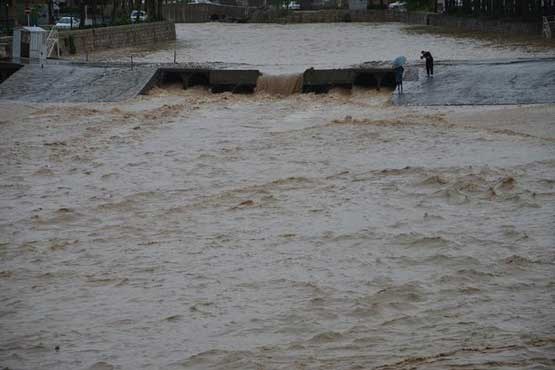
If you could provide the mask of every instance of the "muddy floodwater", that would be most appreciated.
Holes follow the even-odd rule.
[[[555,361],[555,105],[438,107],[400,107],[391,105],[391,91],[336,90],[324,95],[298,94],[283,97],[259,93],[252,95],[212,94],[200,87],[184,91],[178,86],[167,86],[122,103],[44,104],[0,102],[0,368],[73,370],[146,369],[419,369],[554,369]],[[408,33],[399,25],[202,25],[178,25],[180,51],[199,62],[246,63],[276,72],[294,72],[313,65],[347,65],[430,49],[450,59],[519,58],[554,54],[550,49],[537,50],[517,45],[492,45],[476,40]],[[169,50],[136,51],[145,60],[161,59]],[[372,38],[374,29],[382,30],[380,39]],[[298,46],[305,36],[308,48]],[[108,53],[96,57],[114,58]]]
[[[512,41],[509,35],[496,41],[422,33],[420,28],[394,23],[351,23],[283,25],[269,24],[244,24],[205,23],[201,24],[176,24],[177,41],[156,45],[152,48],[142,49],[109,50],[91,55],[91,60],[104,61],[108,60],[129,62],[132,55],[135,62],[174,62],[174,55],[177,62],[213,63],[236,68],[256,68],[266,73],[274,74],[302,72],[311,67],[318,68],[344,67],[369,61],[389,61],[400,55],[405,55],[410,63],[419,60],[421,50],[431,50],[436,60],[490,59],[555,56],[555,48],[535,42]],[[82,54],[76,59],[84,59]]]

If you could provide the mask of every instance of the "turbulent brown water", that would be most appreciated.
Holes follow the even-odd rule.
[[[273,75],[263,74],[258,78],[255,93],[265,93],[271,95],[276,95],[285,96],[302,92],[303,74],[288,74],[275,76]]]
[[[337,90],[325,95],[295,94],[282,99],[263,93],[246,96],[167,88],[122,104],[0,104],[0,368],[20,369],[546,369],[555,368],[555,255],[554,251],[555,177],[555,106],[411,108],[390,106],[388,92]],[[263,37],[250,26],[232,26],[253,42]],[[217,25],[199,25],[193,39],[210,27],[224,39],[230,36]],[[476,41],[477,53],[494,53]],[[527,56],[527,50],[515,49],[506,52]],[[456,39],[441,39],[437,43],[456,43]],[[353,33],[363,26],[351,25]]]

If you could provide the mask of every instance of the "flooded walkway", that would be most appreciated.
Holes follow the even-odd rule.
[[[45,65],[43,69],[39,64],[25,65],[18,71],[0,85],[0,100],[11,100],[31,102],[105,102],[126,100],[137,96],[143,90],[157,70],[155,66],[124,66],[115,64],[97,65],[56,63]]]
[[[417,77],[404,82],[404,95],[394,95],[394,103],[401,105],[479,105],[555,103],[555,58],[540,58],[529,60],[504,60],[436,63],[434,67],[435,75],[431,78],[427,78],[425,69],[417,68]]]

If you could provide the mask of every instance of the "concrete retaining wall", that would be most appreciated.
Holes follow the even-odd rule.
[[[153,22],[119,26],[80,30],[62,31],[59,34],[61,50],[63,55],[68,55],[70,52],[70,44],[69,39],[71,34],[73,36],[75,48],[77,53],[91,52],[97,50],[113,48],[118,48],[148,44],[163,41],[170,41],[176,39],[175,26],[173,22]]]
[[[541,23],[510,22],[499,20],[449,16],[441,14],[422,12],[395,12],[384,10],[366,10],[354,11],[338,9],[339,10],[297,11],[291,12],[287,15],[281,17],[274,13],[268,12],[252,13],[249,22],[286,23],[313,23],[318,22],[322,23],[335,22],[401,22],[411,24],[435,26],[456,29],[467,31],[474,31],[490,33],[505,33],[534,35],[538,36],[541,35]]]
[[[407,12],[403,14],[402,19],[403,23],[422,25],[428,25],[429,23],[429,15],[435,13],[423,12]]]
[[[518,34],[537,35],[541,35],[542,26],[540,22],[535,23],[515,22],[510,22],[499,20],[482,19],[478,18],[456,17],[437,14],[430,14],[428,17],[428,24],[434,26],[454,28],[466,31],[471,31],[495,33],[501,34],[504,33]]]
[[[250,23],[321,23],[344,22],[385,22],[400,21],[403,13],[380,10],[359,10],[337,9],[306,11],[298,11],[286,12],[267,9],[250,8],[234,6],[203,4],[169,4],[164,7],[163,12],[165,19],[178,23],[194,23],[207,22],[213,20],[242,21],[247,21]]]
[[[401,21],[409,24],[428,25],[474,32],[499,33],[523,34],[530,35],[541,35],[541,23],[511,22],[479,18],[462,17],[458,17],[426,12],[408,12]]]
[[[164,20],[165,19],[172,22],[181,23],[199,23],[214,20],[242,21],[247,19],[254,8],[250,8],[226,5],[200,4],[179,4],[175,3],[164,6],[163,11]]]
[[[334,9],[330,10],[302,11],[293,11],[284,16],[274,12],[253,12],[248,22],[261,23],[322,23],[345,22],[397,22],[401,21],[402,17],[401,13],[381,10],[359,10]]]

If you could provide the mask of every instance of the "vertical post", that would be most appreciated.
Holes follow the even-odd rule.
[[[174,48],[174,64],[176,64],[177,63],[176,58],[176,48]]]
[[[12,48],[12,58],[14,62],[19,62],[21,57],[21,40],[22,36],[21,31],[20,29],[16,29],[13,31]]]
[[[131,62],[131,70],[133,70],[133,66],[134,68],[133,63],[133,56],[132,55],[130,56]]]

